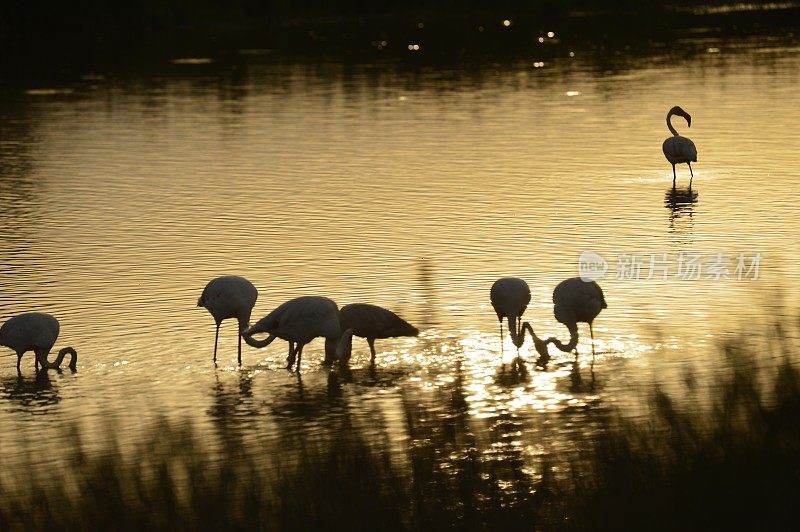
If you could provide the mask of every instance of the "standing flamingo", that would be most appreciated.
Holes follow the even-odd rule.
[[[691,162],[697,162],[697,150],[693,141],[688,138],[679,135],[671,123],[671,118],[674,114],[685,118],[689,127],[691,127],[691,116],[679,106],[674,106],[668,113],[666,119],[668,128],[673,136],[666,139],[662,146],[663,153],[672,166],[673,172],[673,189],[676,185],[676,176],[675,165],[679,163],[687,163],[690,170],[690,189],[693,176]]]
[[[245,278],[237,276],[222,276],[211,280],[204,289],[202,294],[198,300],[197,306],[206,308],[216,322],[216,330],[213,359],[216,364],[217,346],[220,326],[222,321],[229,318],[237,318],[239,325],[238,362],[241,366],[241,347],[242,333],[249,325],[250,316],[258,296],[257,290],[253,284]]]
[[[287,369],[291,369],[296,359],[299,372],[303,347],[315,338],[320,336],[325,338],[325,363],[331,363],[337,356],[337,347],[341,335],[338,308],[335,302],[328,298],[317,296],[303,296],[288,301],[282,304],[242,333],[245,342],[256,348],[266,347],[277,337],[290,342],[290,352],[287,362]],[[260,333],[269,333],[265,340],[254,340],[252,336]],[[296,344],[292,351],[291,347],[292,341]]]
[[[337,353],[339,359],[345,362],[349,360],[352,352],[352,339],[354,335],[367,339],[371,353],[371,366],[375,366],[376,352],[374,343],[376,339],[380,339],[404,336],[415,336],[419,335],[419,330],[388,309],[370,304],[357,303],[346,305],[340,309],[339,314],[340,325],[342,330],[342,345],[341,352]]]
[[[607,307],[603,292],[599,285],[594,281],[584,281],[579,277],[574,277],[563,281],[557,285],[553,292],[554,314],[556,320],[565,325],[570,333],[570,340],[568,344],[564,344],[556,338],[552,337],[547,339],[546,343],[553,343],[562,351],[569,352],[575,350],[576,360],[578,354],[576,349],[579,337],[577,323],[582,322],[588,323],[592,340],[592,347],[593,359],[595,354],[592,323],[601,311]]]
[[[46,313],[32,312],[15,316],[6,321],[0,328],[0,345],[8,347],[15,351],[17,355],[17,370],[20,371],[20,362],[24,353],[28,351],[35,351],[35,366],[38,372],[40,363],[43,369],[58,369],[66,354],[70,354],[69,369],[76,370],[77,352],[71,347],[65,347],[60,350],[56,359],[53,363],[47,362],[47,356],[52,349],[59,334],[60,326],[56,318]]]

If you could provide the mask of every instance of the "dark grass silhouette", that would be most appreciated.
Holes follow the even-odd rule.
[[[205,444],[206,440],[189,425],[168,421],[165,417],[157,423],[133,452],[123,452],[115,440],[110,441],[102,452],[84,455],[77,427],[63,438],[70,442],[65,475],[55,477],[50,469],[29,474],[23,466],[10,484],[7,475],[0,489],[0,530],[321,530],[346,527],[358,530],[401,530],[405,487],[392,474],[384,457],[372,453],[361,440],[344,430],[324,448],[296,441],[296,446],[282,454],[255,444],[245,446],[233,435],[221,437],[221,449],[212,452]]]
[[[110,421],[107,443],[90,452],[82,430],[73,425],[60,439],[64,454],[42,465],[34,444],[23,457],[0,454],[0,530],[321,530],[340,529],[363,530],[596,530],[779,529],[794,521],[795,503],[800,497],[800,360],[798,325],[789,319],[777,321],[761,334],[744,333],[721,346],[722,359],[710,384],[688,375],[679,394],[653,383],[647,416],[633,419],[606,407],[593,411],[602,427],[574,445],[579,450],[568,456],[547,453],[537,465],[516,446],[498,446],[489,460],[482,454],[486,441],[500,443],[519,430],[520,420],[502,415],[488,434],[475,434],[463,378],[458,367],[454,381],[426,400],[401,391],[404,420],[410,443],[399,456],[345,412],[337,425],[320,434],[318,427],[294,423],[282,428],[279,440],[266,437],[256,423],[245,438],[235,423],[216,423],[213,437],[187,423],[163,418],[139,436],[137,446],[122,446]],[[542,474],[532,478],[531,467]]]
[[[656,385],[650,396],[651,416],[645,423],[611,414],[605,421],[605,430],[585,454],[572,462],[572,478],[562,486],[564,497],[560,502],[562,515],[559,528],[588,530],[784,529],[796,521],[796,503],[800,498],[800,378],[797,328],[785,321],[779,321],[755,343],[743,335],[725,343],[722,350],[728,371],[706,390],[691,375],[686,378],[684,396],[678,400]]]

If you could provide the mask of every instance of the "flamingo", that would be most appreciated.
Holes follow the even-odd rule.
[[[371,353],[371,366],[375,365],[376,352],[374,344],[375,340],[394,337],[407,336],[415,336],[419,335],[419,330],[388,309],[375,305],[360,303],[344,305],[339,311],[340,326],[343,331],[341,343],[342,347],[341,352],[337,353],[339,359],[345,362],[349,360],[352,350],[352,339],[354,335],[367,339]]]
[[[77,352],[71,347],[65,347],[60,350],[56,359],[53,363],[47,362],[47,357],[54,345],[59,333],[60,327],[58,320],[48,313],[32,312],[15,316],[6,321],[0,328],[0,345],[8,347],[15,351],[17,355],[17,370],[20,371],[20,364],[23,354],[28,351],[34,351],[36,357],[35,366],[38,372],[40,363],[43,369],[59,369],[66,354],[70,354],[69,369],[76,370]]]
[[[517,331],[521,321],[521,317],[525,311],[531,299],[530,289],[526,282],[519,278],[508,277],[498,279],[492,286],[490,292],[490,301],[497,315],[500,325],[501,347],[503,342],[503,331],[502,322],[505,317],[508,322],[508,328],[512,338],[512,342],[517,345]]]
[[[530,289],[527,283],[520,278],[506,277],[497,280],[492,286],[490,292],[490,300],[500,323],[501,348],[503,343],[503,329],[502,324],[503,318],[507,318],[509,331],[515,346],[519,349],[524,341],[524,330],[529,330],[537,350],[541,354],[547,352],[546,345],[534,332],[529,322],[521,323],[521,317],[525,311],[531,299]]]
[[[237,318],[239,325],[238,362],[241,366],[241,347],[242,333],[249,325],[250,316],[258,296],[258,291],[250,281],[242,277],[236,276],[222,276],[211,280],[204,289],[202,294],[198,300],[197,306],[206,308],[216,322],[216,330],[213,359],[216,364],[217,346],[220,326],[222,321],[229,318]]]
[[[563,281],[557,285],[553,292],[554,314],[556,320],[565,325],[570,333],[570,341],[566,345],[553,336],[547,339],[546,343],[553,343],[562,351],[569,352],[574,349],[577,360],[578,327],[577,323],[581,322],[588,323],[592,340],[592,351],[594,359],[594,342],[592,325],[593,321],[607,306],[602,289],[595,281],[585,281],[579,277],[575,277]]]
[[[679,163],[687,163],[690,170],[690,189],[693,176],[691,162],[697,162],[697,150],[693,141],[688,138],[680,136],[671,123],[671,118],[674,114],[685,118],[689,127],[691,127],[691,116],[679,106],[674,106],[668,113],[666,119],[668,128],[673,136],[666,139],[662,146],[663,153],[672,166],[673,172],[673,189],[676,185],[676,178],[675,165]]]
[[[320,336],[325,338],[325,363],[331,363],[337,355],[337,348],[341,334],[338,307],[335,302],[328,298],[317,296],[303,296],[288,301],[282,304],[242,333],[245,342],[256,348],[266,347],[277,337],[290,342],[290,352],[287,362],[287,369],[291,369],[296,357],[299,372],[303,347],[315,338]],[[268,337],[263,340],[257,340],[251,337],[260,333],[269,333]],[[296,344],[292,350],[292,343]]]

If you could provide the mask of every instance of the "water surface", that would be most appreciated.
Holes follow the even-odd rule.
[[[442,467],[477,449],[484,461],[504,459],[518,475],[509,490],[539,474],[539,458],[569,451],[577,434],[591,433],[595,409],[621,402],[654,377],[669,381],[690,368],[719,371],[712,347],[723,332],[750,326],[763,315],[764,294],[784,288],[800,255],[796,233],[800,217],[800,168],[797,131],[800,46],[759,39],[708,40],[690,33],[675,52],[625,58],[609,70],[602,51],[576,51],[533,66],[538,59],[466,67],[395,63],[290,62],[245,50],[234,65],[211,58],[175,57],[147,73],[133,76],[93,71],[63,83],[4,88],[0,112],[0,317],[37,309],[57,315],[62,325],[57,347],[73,345],[80,354],[78,370],[35,376],[32,354],[25,355],[20,378],[9,350],[0,360],[0,424],[3,434],[36,442],[38,450],[63,445],[65,426],[76,421],[102,444],[107,417],[115,418],[122,439],[130,441],[159,414],[189,419],[203,430],[273,428],[277,447],[283,430],[322,436],[345,416],[376,446],[392,449],[403,468],[410,452],[431,442],[429,428],[446,426],[452,433]],[[367,343],[357,340],[350,371],[321,369],[321,341],[306,348],[301,375],[284,371],[285,342],[258,351],[245,346],[243,368],[236,367],[236,325],[223,323],[217,368],[212,363],[214,320],[195,304],[207,280],[222,274],[244,275],[259,288],[256,320],[287,299],[308,294],[328,295],[340,304],[370,302],[391,308],[422,329],[420,338],[378,341],[378,368],[371,372]],[[516,351],[507,339],[501,355],[497,320],[487,297],[493,280],[510,275],[527,279],[533,294],[526,316],[540,335],[568,335],[552,316],[551,291],[559,281],[577,274],[577,257],[587,249],[602,255],[611,267],[601,282],[609,306],[595,322],[597,361],[590,371],[588,329],[582,329],[580,368],[574,369],[571,355],[557,353],[546,372],[533,368],[534,351],[524,346],[525,371],[511,364]],[[663,116],[675,104],[693,114],[691,130],[676,118],[675,126],[699,147],[691,193],[688,168],[679,166],[676,191],[660,145],[668,133]],[[724,253],[732,279],[680,279],[678,258],[696,253],[706,262]],[[760,256],[759,278],[736,279],[737,255]],[[643,262],[639,279],[619,278],[621,261],[636,253]],[[4,460],[11,463],[31,448],[3,445]],[[651,256],[668,268],[649,276]]]

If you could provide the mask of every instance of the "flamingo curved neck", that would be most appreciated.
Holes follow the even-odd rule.
[[[77,353],[75,349],[71,347],[65,347],[60,350],[55,361],[51,363],[47,361],[46,356],[40,361],[44,369],[59,369],[62,362],[66,355],[70,354],[70,361],[68,367],[72,370],[76,370],[77,358]]]
[[[530,323],[526,321],[523,323],[519,333],[519,343],[515,342],[516,347],[521,347],[525,339],[525,334],[527,330],[531,336],[536,343],[540,342],[541,340],[535,333]]]
[[[252,347],[257,348],[263,348],[267,346],[275,340],[276,336],[274,335],[270,335],[266,338],[262,340],[258,340],[254,339],[250,334],[242,333],[242,337],[246,343]]]
[[[554,344],[560,350],[564,352],[570,352],[576,348],[578,341],[579,337],[578,333],[576,328],[576,330],[570,330],[570,339],[567,344],[563,344],[558,338],[552,337],[548,338],[548,342]]]
[[[666,118],[667,126],[669,130],[673,136],[680,136],[676,129],[675,129],[671,123],[671,118],[676,115],[683,116],[686,120],[689,127],[691,127],[691,116],[686,113],[681,109],[676,107],[669,111]]]
[[[512,342],[516,346],[521,346],[520,336],[519,332],[517,328],[518,316],[512,314],[508,314],[507,317],[508,327]]]
[[[352,351],[352,339],[354,334],[352,329],[347,329],[342,334],[336,345],[335,350],[336,359],[343,362],[348,362],[351,357]]]
[[[668,114],[666,119],[668,128],[673,135],[674,136],[679,136],[678,132],[677,131],[671,123],[671,119],[674,114],[676,114],[672,111],[671,110]]]

